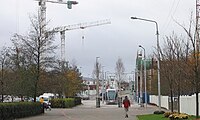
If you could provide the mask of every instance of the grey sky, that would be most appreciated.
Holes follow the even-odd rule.
[[[87,28],[84,30],[74,30],[66,32],[66,59],[70,61],[75,58],[78,66],[83,68],[81,70],[84,76],[91,76],[93,70],[96,57],[100,57],[100,62],[104,67],[105,71],[115,72],[115,64],[118,58],[121,57],[125,66],[126,72],[132,72],[135,68],[135,61],[137,50],[139,50],[138,45],[141,44],[146,50],[147,54],[152,53],[153,49],[156,45],[155,24],[147,22],[135,20],[131,20],[130,17],[133,16],[150,19],[157,21],[159,25],[160,39],[162,45],[164,35],[170,35],[174,31],[181,34],[183,31],[173,20],[173,19],[185,25],[189,22],[191,11],[195,17],[195,0],[76,0],[80,3],[72,8],[74,9],[69,10],[66,5],[47,3],[47,20],[50,20],[49,26],[54,27],[79,23],[96,21],[110,18],[111,24]],[[38,2],[33,0],[5,0],[1,2],[0,9],[0,48],[4,45],[10,46],[10,38],[14,33],[25,34],[30,26],[29,15],[37,13],[38,6]],[[60,45],[60,39],[58,34],[55,43]],[[57,56],[60,57],[60,48],[57,52]],[[83,35],[86,36],[84,40],[80,39]]]

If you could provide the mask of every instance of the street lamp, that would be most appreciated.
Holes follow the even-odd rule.
[[[159,38],[158,25],[156,21],[147,19],[139,18],[135,17],[131,17],[131,19],[136,19],[145,21],[152,22],[156,24],[156,28],[157,42],[157,67],[158,71],[157,69],[158,73],[158,97],[159,111],[161,111],[161,99],[160,84],[160,60],[159,47],[160,49],[159,44]]]
[[[100,57],[96,57],[96,79],[97,77],[96,86],[96,108],[99,108],[100,106],[99,93],[99,72],[100,74],[99,68],[100,70],[98,60]]]
[[[142,61],[142,54],[140,54],[139,57],[141,55],[140,66],[140,96],[139,100],[141,100],[139,102],[142,108],[143,106],[144,108],[143,101],[143,77],[142,68],[143,70]]]
[[[147,87],[146,83],[147,85],[146,81],[147,83],[146,76],[146,57],[145,48],[142,46],[140,45],[138,46],[144,50],[144,73],[145,81],[144,79],[145,83],[145,107],[147,107]]]
[[[88,81],[87,85],[88,83],[88,97],[90,97],[90,81]],[[90,74],[88,74],[88,78],[90,78]]]
[[[101,89],[102,93],[102,103],[104,103],[104,67],[106,66],[102,66],[102,91]]]

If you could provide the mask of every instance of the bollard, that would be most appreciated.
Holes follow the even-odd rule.
[[[96,108],[100,108],[100,98],[96,97]]]
[[[119,108],[122,107],[122,97],[118,97],[118,106]]]

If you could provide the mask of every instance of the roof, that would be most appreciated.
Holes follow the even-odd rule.
[[[96,79],[91,78],[87,77],[83,77],[82,80],[85,81],[95,81]]]

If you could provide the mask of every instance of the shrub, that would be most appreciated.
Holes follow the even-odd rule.
[[[163,114],[165,115],[163,116],[168,118],[170,115],[178,113],[176,112],[166,112]]]
[[[41,114],[42,112],[41,104],[40,103],[26,102],[18,102],[16,103],[0,103],[0,118],[4,119],[4,120],[8,119],[21,118],[29,116],[38,115],[36,114]]]
[[[154,114],[164,114],[166,112],[162,111],[154,111]]]
[[[164,117],[168,117],[167,118],[172,114],[174,113],[170,112],[165,112],[164,115]]]
[[[57,99],[53,99],[49,102],[51,102],[51,107],[54,108],[70,108],[76,106],[75,101],[75,99],[73,98],[63,98],[65,99],[55,98]]]
[[[188,119],[189,117],[189,115],[184,113],[179,113],[181,114],[177,113],[172,113],[174,114],[169,115],[170,120],[179,120]]]

